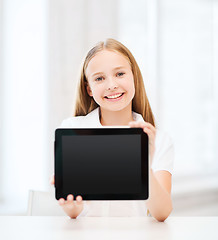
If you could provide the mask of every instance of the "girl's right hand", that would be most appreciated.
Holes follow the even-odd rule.
[[[63,209],[66,214],[72,218],[76,218],[82,211],[83,209],[83,205],[82,196],[78,196],[76,197],[76,201],[74,201],[74,196],[71,194],[70,193],[67,197],[67,200],[63,199],[65,198],[60,198],[58,201],[59,204]],[[54,179],[54,175],[52,175],[50,180],[50,184],[53,185],[54,185],[55,181]]]

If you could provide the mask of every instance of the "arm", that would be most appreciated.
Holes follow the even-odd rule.
[[[77,196],[75,203],[74,200],[74,196],[71,194],[70,193],[67,197],[67,200],[66,200],[63,198],[59,199],[58,201],[59,205],[63,208],[64,212],[71,218],[77,218],[79,214],[83,211],[84,205],[81,196]],[[54,175],[52,175],[50,180],[50,184],[54,185],[55,181],[54,179]]]
[[[149,172],[149,198],[146,202],[146,205],[148,209],[152,216],[156,218],[159,221],[164,221],[170,214],[172,210],[171,188],[171,175],[169,172],[165,171],[158,171],[154,173],[152,169],[150,169]]]
[[[151,170],[151,165],[155,150],[155,144],[156,130],[152,124],[145,122],[130,122],[129,124],[131,128],[132,127],[142,128],[144,132],[148,134],[149,138],[149,198],[146,202],[147,209],[148,209],[152,216],[156,218],[159,221],[163,221],[168,217],[172,210],[171,187],[171,174],[167,171],[165,171],[161,170],[154,173],[152,169]]]

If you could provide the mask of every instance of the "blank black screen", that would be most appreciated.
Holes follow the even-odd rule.
[[[96,135],[62,136],[62,155],[63,163],[62,161],[63,181],[63,192],[75,194],[119,194],[140,193],[141,189],[141,135]]]

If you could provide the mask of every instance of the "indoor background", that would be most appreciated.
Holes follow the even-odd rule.
[[[166,132],[172,137],[175,148],[175,157],[172,192],[174,204],[173,216],[209,216],[218,215],[218,31],[218,0],[212,0],[61,0],[0,0],[0,151],[0,215],[25,215],[27,210],[28,196],[29,190],[51,191],[53,187],[49,185],[49,179],[53,172],[54,151],[53,146],[54,132],[63,119],[72,116],[72,112],[75,89],[75,82],[78,77],[82,60],[89,49],[96,43],[109,37],[117,39],[129,48],[135,57],[143,74],[145,86],[156,120],[158,128]]]

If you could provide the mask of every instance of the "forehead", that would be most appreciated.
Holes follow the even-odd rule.
[[[90,61],[88,64],[86,71],[86,72],[88,76],[94,72],[102,71],[101,72],[107,71],[111,69],[113,69],[119,66],[122,66],[127,68],[131,68],[129,62],[126,57],[124,57],[121,53],[113,51],[107,50],[103,50],[99,52],[98,52]]]

